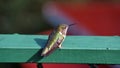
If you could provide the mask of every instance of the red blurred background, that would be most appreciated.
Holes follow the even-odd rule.
[[[115,3],[98,2],[82,3],[62,3],[57,2],[53,3],[57,8],[58,9],[65,14],[71,18],[75,20],[77,20],[77,25],[80,26],[78,25],[82,26],[81,25],[83,26],[94,35],[107,36],[120,35],[120,4]],[[90,67],[86,64],[45,64],[44,62],[43,67],[46,68],[67,68],[65,67],[72,68],[88,68]],[[99,68],[115,68],[113,64],[113,66],[109,65],[98,65]],[[48,34],[52,31],[46,31],[44,32],[40,32],[41,35],[41,33],[44,34]],[[23,68],[27,68],[27,66],[23,65]],[[31,67],[28,68],[35,68],[31,66]],[[50,24],[50,21],[49,22]],[[79,29],[78,30],[79,32]]]
[[[108,36],[119,35],[120,37],[120,1],[118,0],[84,0],[86,1],[79,0],[82,2],[72,1],[61,2],[59,1],[49,2],[38,0],[10,0],[12,1],[6,0],[0,0],[0,33],[14,33],[33,34],[50,34],[51,30],[55,27],[55,24],[65,23],[74,22],[77,24],[77,27],[70,28],[71,31],[68,31],[69,34],[74,35],[90,35],[97,36],[95,35],[104,36]],[[44,68],[67,68],[65,67],[72,68],[88,68],[90,67],[86,64],[51,64],[44,63],[42,64]],[[17,64],[21,67],[19,68],[37,68],[36,65],[36,63],[24,63],[22,64]],[[116,68],[116,66],[117,65],[99,65],[98,64],[99,68]],[[119,68],[120,68],[120,67],[118,64],[117,67]],[[48,6],[47,7],[47,8],[44,7]],[[1,64],[0,67],[2,67]],[[43,9],[42,11],[40,10]],[[8,67],[10,67],[9,65]],[[7,68],[6,66],[5,68]],[[56,19],[57,18],[59,19]],[[65,22],[66,21],[68,22]]]

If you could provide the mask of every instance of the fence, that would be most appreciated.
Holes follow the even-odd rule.
[[[46,63],[79,63],[96,64],[120,64],[120,37],[118,36],[67,36],[63,44],[62,43],[62,48],[60,49],[55,50],[53,53],[46,57],[41,57],[40,54],[42,49],[45,45],[48,38],[48,36],[44,35],[31,35],[7,34],[0,34],[0,62],[4,63],[13,62],[21,63],[25,62],[29,62]]]

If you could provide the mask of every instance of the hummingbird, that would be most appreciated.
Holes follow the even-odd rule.
[[[56,49],[59,48],[63,47],[61,46],[66,36],[68,28],[70,28],[68,27],[74,24],[66,25],[68,24],[60,24],[56,27],[58,28],[55,28],[51,34],[49,35],[48,40],[46,45],[43,49],[41,55],[42,56],[47,56]]]

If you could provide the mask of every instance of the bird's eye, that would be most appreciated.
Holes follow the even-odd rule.
[[[63,25],[62,29],[66,29],[65,25],[64,27]]]

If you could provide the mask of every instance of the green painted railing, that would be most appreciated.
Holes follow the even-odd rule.
[[[12,35],[6,34],[1,34],[0,37],[0,62],[6,63],[9,62],[14,62],[18,63],[27,62],[47,63],[77,63],[100,64],[120,64],[120,37],[118,36],[67,36],[63,44],[61,49],[58,49],[52,53],[52,54],[47,57],[41,57],[40,54],[43,47],[44,46],[45,46],[48,36],[44,35],[20,35],[16,34]]]

